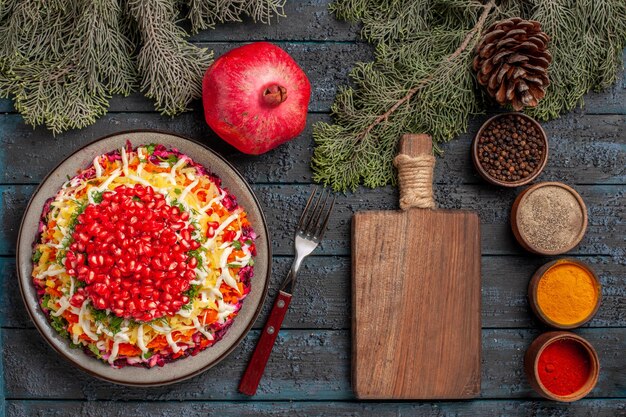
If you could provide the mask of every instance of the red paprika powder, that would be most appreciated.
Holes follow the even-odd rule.
[[[538,367],[539,378],[542,384],[551,392],[558,395],[566,396],[574,393],[582,388],[589,378],[591,373],[591,362],[588,352],[578,343],[574,340],[570,339],[560,339],[548,345],[539,356]]]

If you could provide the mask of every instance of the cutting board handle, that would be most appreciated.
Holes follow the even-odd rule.
[[[399,152],[394,160],[394,164],[398,170],[398,177],[400,192],[400,209],[405,210],[412,208],[417,208],[430,209],[435,208],[435,202],[433,196],[433,174],[435,162],[435,158],[432,151],[432,139],[430,135],[424,134],[405,134],[400,138]]]

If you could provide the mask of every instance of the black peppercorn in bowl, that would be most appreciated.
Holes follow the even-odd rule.
[[[548,154],[548,144],[547,135],[539,123],[530,117],[523,114],[514,112],[500,114],[488,119],[481,127],[475,137],[472,146],[472,157],[474,165],[482,177],[491,184],[507,187],[517,187],[530,183],[541,173],[547,162]]]

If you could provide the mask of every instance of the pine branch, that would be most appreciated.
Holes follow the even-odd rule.
[[[188,8],[187,17],[191,21],[193,33],[214,27],[216,23],[237,22],[242,22],[242,16],[248,16],[255,22],[260,22],[266,24],[270,24],[273,19],[277,19],[285,16],[283,10],[286,0],[184,0]]]
[[[312,163],[314,180],[340,191],[353,190],[360,185],[375,187],[396,183],[392,162],[400,134],[408,132],[425,132],[431,134],[436,151],[437,144],[451,139],[466,130],[469,117],[487,108],[482,91],[475,82],[471,62],[475,45],[483,28],[498,20],[515,16],[541,21],[543,29],[554,39],[550,49],[554,59],[550,68],[551,85],[538,107],[526,112],[543,119],[553,118],[582,103],[582,96],[591,89],[603,88],[615,81],[626,41],[626,3],[622,0],[581,1],[563,0],[502,0],[485,4],[471,0],[417,0],[410,2],[394,0],[335,0],[330,7],[337,17],[363,23],[362,36],[376,45],[375,60],[369,63],[357,63],[350,74],[352,86],[340,88],[332,108],[333,123],[317,123],[314,128],[315,148]]]
[[[495,4],[495,0],[492,0],[486,4],[474,28],[468,32],[460,46],[450,55],[443,60],[439,69],[441,71],[446,71],[451,68],[450,63],[459,57],[463,51],[467,50],[468,46],[477,33],[481,33],[488,15]],[[376,118],[376,120],[365,128],[362,132],[358,134],[359,142],[365,137],[370,134],[373,129],[382,122],[388,120],[390,115],[394,113],[398,108],[408,101],[412,99],[415,94],[427,84],[433,80],[438,72],[438,71],[423,79],[416,85],[407,92],[407,94],[395,103],[383,114]]]
[[[577,1],[556,0],[536,2],[533,12],[532,18],[541,22],[543,30],[551,36],[550,50],[554,59],[549,69],[551,84],[548,88],[546,96],[536,108],[527,110],[528,114],[543,120],[557,118],[563,113],[583,104],[583,95],[592,90],[601,90],[614,83],[618,75],[618,69],[622,67],[621,57],[626,41],[626,1],[612,0]]]
[[[147,96],[154,99],[156,108],[169,116],[186,110],[191,100],[200,96],[202,76],[211,61],[212,53],[187,42],[188,34],[177,25],[181,5],[186,4],[195,31],[219,22],[240,21],[243,16],[250,16],[253,20],[266,23],[282,14],[283,0],[4,0],[0,0],[0,97],[13,97],[17,111],[21,112],[26,122],[35,125],[44,124],[55,133],[74,128],[80,128],[92,123],[107,111],[109,97],[114,94],[128,94],[136,88],[141,74],[141,88]]]
[[[446,21],[449,27],[442,26],[411,34],[410,41],[386,41],[378,44],[375,64],[358,64],[350,75],[355,88],[343,89],[338,95],[332,110],[336,125],[319,123],[313,128],[316,146],[312,160],[314,179],[339,191],[354,190],[362,181],[365,186],[376,187],[395,182],[392,162],[398,138],[404,132],[429,132],[436,142],[447,141],[466,127],[468,114],[479,112],[479,104],[473,92],[473,79],[468,70],[472,49],[494,6],[494,0],[478,8],[474,8],[473,25],[458,31],[459,22]],[[453,12],[457,17],[464,14]]]
[[[138,68],[141,75],[141,89],[146,96],[155,100],[155,107],[164,114],[173,116],[188,109],[188,105],[192,100],[201,96],[202,76],[212,61],[212,53],[205,48],[200,48],[186,41],[187,33],[180,27],[176,25],[177,14],[174,0],[157,0],[153,1],[131,0],[128,3],[129,10],[137,23],[143,45],[138,53]]]
[[[26,122],[35,125],[44,124],[55,133],[91,124],[107,111],[109,94],[114,93],[129,94],[135,80],[134,66],[130,56],[133,47],[119,32],[120,9],[116,0],[84,0],[67,3],[61,2],[50,2],[47,8],[38,9],[34,15],[31,2],[14,2],[12,13],[0,30],[0,49],[4,58],[1,63],[0,89],[5,96],[14,95],[16,109],[21,112]],[[23,25],[25,16],[30,16],[32,24]]]

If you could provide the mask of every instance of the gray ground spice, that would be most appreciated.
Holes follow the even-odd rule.
[[[556,186],[545,186],[530,192],[519,206],[517,217],[518,228],[522,236],[530,245],[545,251],[556,251],[566,248],[574,242],[581,230],[584,217],[582,208],[574,195],[566,189]]]

